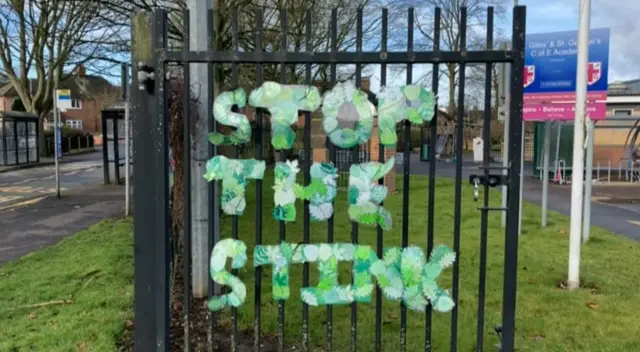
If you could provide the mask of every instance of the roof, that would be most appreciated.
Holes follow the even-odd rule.
[[[6,118],[21,119],[31,119],[38,120],[38,116],[37,115],[25,112],[13,111],[0,111],[0,119]]]
[[[105,90],[116,89],[111,83],[101,76],[93,75],[78,76],[76,75],[71,75],[63,80],[60,85],[59,89],[67,89],[71,90],[72,98],[74,99],[85,100],[89,99],[95,95],[105,91]],[[11,97],[17,97],[17,92],[11,84],[6,84],[0,88],[0,96]],[[38,83],[38,79],[31,79],[33,86],[36,87]]]

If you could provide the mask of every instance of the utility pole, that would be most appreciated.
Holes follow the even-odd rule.
[[[576,93],[575,110],[573,156],[572,171],[570,234],[568,276],[567,287],[571,290],[579,288],[580,253],[582,216],[584,159],[584,129],[586,114],[587,71],[589,44],[590,12],[591,0],[580,0],[580,6],[577,58]]]
[[[208,208],[209,200],[208,183],[202,176],[209,153],[208,131],[211,120],[209,89],[211,82],[209,75],[208,65],[204,63],[191,64],[190,65],[190,80],[192,93],[198,99],[197,122],[192,124],[194,133],[192,137],[192,159],[185,162],[185,167],[191,167],[191,190],[185,190],[191,192],[191,200],[192,218],[183,221],[191,221],[192,237],[191,251],[192,255],[192,292],[195,298],[206,298],[208,293],[208,231],[210,218]],[[196,51],[206,51],[208,47],[207,39],[209,31],[213,29],[207,27],[207,14],[212,5],[210,0],[187,0],[187,4],[190,14],[189,28],[190,34],[190,49]]]

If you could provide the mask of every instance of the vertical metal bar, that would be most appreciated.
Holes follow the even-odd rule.
[[[7,150],[6,129],[6,122],[3,117],[2,124],[2,137],[3,155],[4,165],[9,165],[8,160]]]
[[[458,95],[456,123],[455,152],[456,157],[455,168],[455,193],[454,216],[454,250],[457,256],[456,260],[453,267],[453,278],[452,299],[457,302],[459,291],[459,274],[460,252],[460,237],[462,182],[462,176],[464,124],[464,104],[465,76],[466,62],[460,62],[459,67],[459,78]],[[451,312],[451,335],[450,348],[451,352],[457,351],[457,337],[458,305]],[[467,8],[463,6],[460,11],[460,48],[462,51],[466,50],[466,42]]]
[[[25,131],[26,137],[25,135],[26,147],[26,162],[29,163],[29,136],[30,138],[29,129],[29,123],[25,121],[24,123],[25,127]]]
[[[411,123],[408,119],[404,119],[403,161],[403,197],[402,230],[402,248],[408,247],[409,225],[409,208],[410,180],[411,136]],[[400,305],[401,310],[400,321],[400,351],[403,352],[406,350],[407,308],[403,301]],[[408,8],[408,19],[407,36],[408,34],[407,49],[410,56],[413,51],[414,25],[414,8]],[[407,62],[406,81],[407,85],[412,83],[413,64]]]
[[[207,239],[208,253],[212,253],[216,240],[216,228],[219,228],[219,206],[218,187],[216,182],[210,182],[208,186],[208,196],[209,200],[208,205],[208,237]],[[215,21],[214,9],[212,8],[207,10],[207,45],[209,51],[213,51],[217,48],[214,45],[214,29],[217,29]],[[207,97],[205,99],[208,111],[212,111],[212,102],[209,97],[214,98],[214,85],[216,81],[214,78],[214,64],[210,62],[207,66],[207,74],[212,83],[208,85]],[[211,349],[213,344],[216,321],[214,313],[210,311],[208,315],[209,321],[207,332],[208,345]],[[210,298],[215,294],[216,288],[211,276],[209,274],[207,289],[207,296]],[[208,149],[209,157],[213,158],[217,153],[217,147],[209,142]],[[216,123],[215,119],[211,119],[208,133],[216,132]]]
[[[284,336],[285,314],[285,300],[278,300],[278,321],[277,325],[278,335],[278,352],[284,352]],[[280,52],[286,54],[287,50],[287,14],[285,8],[280,8],[281,40]],[[279,221],[279,241],[283,243],[286,239],[286,225],[284,221]],[[280,65],[280,83],[285,84],[287,79],[286,74],[287,67],[284,61]],[[287,150],[284,149],[279,150],[280,156],[280,161],[286,161]]]
[[[326,338],[325,351],[332,351],[333,316],[332,305],[327,305],[326,330]],[[331,52],[333,53],[337,52],[337,9],[333,8],[331,12]],[[329,244],[334,242],[334,229],[335,211],[328,220],[327,240]],[[336,148],[327,137],[327,145],[329,148],[329,162],[336,163]],[[337,65],[334,63],[330,63],[330,83],[331,87],[335,86],[337,73]]]
[[[483,207],[481,211],[480,255],[479,264],[479,276],[477,328],[476,350],[479,352],[483,351],[485,297],[486,276],[488,217],[489,195],[489,184],[485,181],[483,192]],[[493,63],[487,62],[485,66],[485,93],[483,131],[482,137],[483,141],[483,168],[485,180],[487,180],[489,176],[490,142],[491,137],[490,130],[491,121],[492,75]],[[494,7],[488,7],[487,14],[487,36],[486,40],[487,50],[493,50],[493,37]]]
[[[36,162],[39,162],[40,160],[40,141],[39,137],[40,133],[40,123],[38,122],[35,123],[35,127],[36,135],[35,133],[36,145]]]
[[[375,319],[375,351],[380,352],[382,349],[382,292],[379,286],[376,284],[376,296]],[[381,52],[384,53],[387,51],[388,32],[388,8],[382,8],[381,31]],[[377,225],[377,236],[376,251],[378,258],[383,258],[383,231],[381,227]],[[380,86],[383,87],[386,85],[387,77],[387,63],[382,63],[380,68],[381,80]],[[383,144],[379,144],[378,161],[381,163],[385,162],[385,153]],[[378,185],[384,185],[384,177],[378,180]]]
[[[19,155],[18,138],[18,134],[17,121],[15,120],[13,120],[13,129],[14,145],[14,149],[15,159],[16,165],[19,165]]]
[[[115,180],[116,184],[120,184],[120,167],[119,144],[119,136],[118,131],[119,113],[113,120],[113,133],[114,155],[114,170]],[[71,150],[71,144],[69,139],[69,150]]]
[[[237,53],[239,51],[238,44],[238,9],[233,7],[231,20],[232,34],[232,43],[233,51]],[[237,351],[238,323],[238,312],[237,307],[232,307],[232,321],[231,344],[231,349],[233,352]],[[232,71],[231,84],[234,88],[238,86],[238,81],[239,75],[237,62],[232,62]],[[232,238],[238,240],[238,215],[232,215]],[[234,146],[234,158],[239,158],[239,146]],[[237,276],[237,269],[232,269],[232,274]]]
[[[357,302],[355,301],[351,303],[351,325],[350,329],[351,337],[351,351],[357,351]],[[356,25],[356,55],[362,53],[362,37],[363,35],[362,30],[363,12],[362,8],[357,8]],[[358,244],[359,227],[357,222],[352,221],[351,238],[353,244]],[[351,165],[359,163],[360,149],[360,145],[353,146],[352,155],[352,160]],[[361,71],[361,65],[356,63],[355,72],[356,87],[360,88],[362,76]],[[354,274],[352,271],[352,283],[356,283],[354,281]]]
[[[518,208],[520,204],[520,169],[521,156],[519,151],[521,147],[522,121],[523,77],[526,18],[526,6],[516,6],[513,11],[512,46],[514,60],[511,66],[511,80],[510,123],[510,136],[509,153],[510,157],[508,195],[508,207],[505,237],[505,260],[503,293],[502,350],[506,352],[513,352],[514,346],[516,295],[518,250],[518,228],[519,224],[518,213]]]
[[[103,155],[103,164],[104,184],[110,184],[110,178],[108,154],[108,142],[107,125],[107,121],[111,115],[111,112],[107,112],[102,119],[102,126],[103,148],[102,147]]]
[[[436,104],[433,118],[430,122],[429,129],[430,133],[429,154],[429,170],[428,177],[429,181],[428,188],[428,212],[427,217],[428,221],[427,230],[427,255],[431,254],[434,244],[435,200],[435,186],[436,156],[438,117],[438,107]],[[425,327],[425,352],[430,352],[432,344],[431,340],[432,330],[432,307],[430,303],[426,308]],[[441,9],[437,6],[434,13],[434,36],[433,51],[436,52],[440,51],[440,37]],[[435,62],[432,67],[432,90],[435,96],[438,96],[439,76],[439,65]]]
[[[151,206],[137,208],[134,223],[134,314],[137,321],[134,332],[134,343],[137,349],[148,351],[153,351],[156,344],[155,326],[157,314],[155,307],[156,295],[155,284],[153,274],[156,242],[154,208],[154,191],[155,173],[153,161],[153,157],[157,151],[152,144],[152,133],[155,129],[153,117],[156,107],[153,103],[152,96],[146,89],[142,90],[136,89],[131,93],[132,113],[136,117],[133,121],[134,162],[139,169],[133,176],[135,191],[133,195],[134,204],[147,204]],[[140,68],[138,60],[152,56],[150,46],[138,45],[136,38],[147,38],[152,37],[152,25],[150,13],[135,15],[137,25],[132,26],[131,37],[133,47],[131,58],[133,67]],[[106,149],[106,122],[109,112],[103,120],[103,150]],[[132,74],[132,86],[137,87],[139,82],[137,74]]]
[[[261,320],[261,298],[262,276],[262,267],[258,265],[255,269],[255,296],[254,309],[255,313],[254,326],[254,352],[260,352],[260,344],[261,336],[260,332]],[[258,179],[256,182],[256,216],[255,220],[256,224],[255,241],[256,245],[262,245],[262,180]],[[256,160],[264,160],[263,149],[263,112],[261,108],[256,108],[256,134],[255,138],[256,144]],[[263,13],[261,8],[257,8],[255,13],[256,37],[256,42],[255,49],[258,53],[263,51]],[[256,81],[257,86],[261,86],[263,82],[263,65],[260,63],[256,63]]]
[[[153,144],[157,150],[153,159],[154,170],[161,170],[155,177],[154,191],[155,195],[155,206],[154,210],[155,220],[164,219],[155,223],[156,248],[155,267],[156,294],[157,328],[157,351],[168,351],[170,347],[169,327],[170,313],[169,308],[170,292],[169,279],[170,275],[169,238],[170,221],[169,212],[169,184],[168,180],[169,168],[168,111],[166,82],[165,77],[166,63],[156,55],[155,64],[155,92],[156,116],[155,127],[152,132]],[[167,39],[167,12],[161,9],[157,11],[154,19],[153,34],[154,41],[153,46],[155,54],[166,49]],[[116,133],[114,128],[114,138]]]
[[[190,322],[191,294],[191,185],[191,169],[190,165],[191,157],[191,124],[190,103],[191,99],[190,82],[190,65],[187,59],[190,48],[190,30],[185,30],[183,36],[183,51],[184,55],[182,63],[183,75],[183,149],[183,206],[183,279],[184,284],[183,311],[184,339],[184,350],[187,352],[191,351]],[[189,28],[190,19],[189,10],[184,10],[183,15],[183,21],[185,29]]]
[[[304,184],[309,185],[311,181],[310,174],[310,168],[312,164],[311,141],[311,113],[307,111],[304,114],[305,118],[304,131]],[[307,53],[313,53],[312,34],[312,13],[308,9],[305,14],[305,41]],[[302,320],[303,350],[309,352],[308,322],[308,305],[303,302]],[[304,200],[304,213],[303,243],[310,243],[310,219],[309,200]],[[303,269],[303,287],[309,287],[309,264],[304,262]],[[312,84],[311,77],[311,63],[305,64],[305,83],[310,86]]]

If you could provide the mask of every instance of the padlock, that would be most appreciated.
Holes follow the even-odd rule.
[[[474,195],[474,201],[478,201],[479,197],[479,180],[480,179],[476,178],[474,180],[474,191],[473,189]]]

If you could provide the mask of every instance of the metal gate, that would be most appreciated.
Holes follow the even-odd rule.
[[[514,351],[520,172],[525,21],[526,8],[519,6],[513,9],[512,50],[494,50],[493,8],[488,8],[486,50],[467,50],[467,9],[462,7],[460,14],[461,51],[440,50],[441,9],[435,9],[434,47],[432,51],[414,51],[414,9],[408,9],[407,51],[393,52],[387,50],[388,14],[386,8],[381,11],[381,46],[378,52],[363,51],[362,8],[357,12],[356,52],[337,51],[338,10],[333,10],[330,17],[331,49],[325,52],[287,52],[287,11],[280,13],[282,51],[263,51],[263,11],[257,8],[253,21],[257,52],[238,48],[238,14],[236,9],[231,13],[232,51],[216,51],[210,39],[208,51],[192,51],[186,43],[184,50],[168,47],[167,11],[158,9],[152,16],[152,54],[147,62],[133,62],[139,74],[133,74],[133,86],[141,89],[132,91],[132,113],[135,117],[134,162],[138,169],[134,176],[135,226],[135,347],[138,351],[165,351],[171,349],[173,339],[183,340],[185,350],[192,349],[194,341],[194,320],[190,286],[191,231],[187,220],[184,227],[184,260],[181,268],[176,268],[171,251],[171,219],[169,209],[169,170],[167,64],[181,64],[183,68],[185,102],[190,100],[189,63],[207,63],[212,71],[213,65],[226,64],[232,66],[231,85],[237,86],[240,66],[255,65],[256,86],[263,84],[263,65],[280,65],[281,83],[287,82],[287,65],[304,65],[307,85],[311,84],[312,65],[330,65],[330,86],[337,84],[337,64],[354,64],[356,85],[360,84],[363,64],[380,65],[382,86],[387,82],[387,64],[406,64],[406,82],[413,82],[413,65],[432,64],[432,90],[437,96],[440,64],[455,63],[463,73],[468,64],[479,63],[486,66],[483,139],[490,141],[491,83],[492,64],[511,63],[510,138],[508,176],[502,177],[503,167],[493,168],[489,163],[489,148],[485,148],[483,171],[471,179],[484,187],[484,199],[479,211],[481,222],[476,343],[472,346],[461,346],[459,350],[483,350],[487,336],[485,317],[487,231],[488,211],[508,211],[506,230],[501,325],[489,343],[501,343],[501,351]],[[378,287],[375,292],[375,306],[351,304],[350,318],[334,320],[333,307],[311,309],[327,309],[324,321],[311,320],[309,305],[303,304],[301,308],[300,341],[285,341],[285,322],[292,308],[279,299],[276,322],[268,322],[278,336],[273,339],[278,351],[300,350],[356,351],[361,338],[373,339],[374,351],[382,350],[382,329],[397,329],[399,351],[407,351],[407,306],[398,304],[398,314],[389,325],[382,315],[382,293]],[[269,338],[261,332],[265,323],[260,315],[266,303],[263,297],[263,272],[259,266],[254,269],[255,284],[247,289],[254,301],[245,303],[254,307],[252,330],[240,331],[238,308],[233,308],[228,316],[224,313],[208,314],[209,342],[216,331],[215,318],[228,317],[230,346],[226,350],[237,350],[241,339],[251,338],[253,351],[272,351],[266,345]],[[403,247],[408,247],[410,198],[426,197],[428,201],[427,226],[424,230],[427,253],[433,249],[436,200],[435,191],[436,163],[432,163],[428,173],[429,185],[425,194],[410,194],[411,152],[411,123],[405,119],[404,133],[401,242]],[[255,204],[256,219],[232,217],[230,237],[249,239],[257,245],[263,243],[262,180],[255,180],[256,197]],[[184,271],[183,329],[171,329],[171,268]],[[462,162],[455,163],[453,249],[460,258],[461,226],[461,202],[463,182]],[[465,87],[465,75],[461,75],[457,94],[456,159],[462,161]],[[497,183],[508,184],[508,208],[489,207],[489,188]],[[432,350],[432,332],[436,328],[430,304],[425,312],[424,351]],[[458,306],[450,312],[449,335],[450,351],[458,351]],[[306,112],[304,130],[304,160],[311,161],[311,115]],[[185,160],[189,160],[191,129],[189,104],[184,104]],[[432,118],[430,131],[429,160],[435,160],[437,136],[437,118]],[[309,244],[311,235],[309,203],[304,201],[303,242]],[[453,266],[452,299],[458,303],[460,270],[457,259]],[[239,232],[239,220],[256,222],[255,237]],[[265,141],[262,133],[258,133],[254,158],[262,160]],[[310,335],[311,326],[323,324],[326,333],[321,342]],[[332,341],[337,328],[350,330],[351,341]],[[373,336],[358,336],[360,324],[375,326]],[[371,321],[358,321],[358,313],[365,309],[375,309]],[[329,243],[334,242],[334,222],[332,217],[328,220],[326,238]],[[190,192],[185,192],[184,219],[191,219]],[[306,42],[311,42],[311,11],[306,10]],[[378,226],[376,254],[382,256],[383,231]],[[351,222],[351,240],[358,244],[359,224]],[[186,189],[190,189],[192,177],[189,167],[185,167],[184,182]],[[309,265],[305,263],[302,276],[303,286],[309,286]],[[339,148],[331,145],[328,158],[335,163]],[[185,11],[183,19],[184,33],[189,32],[189,13]],[[217,196],[210,186],[209,214]],[[285,240],[287,227],[281,222],[279,240]],[[263,129],[263,117],[260,110],[257,115],[257,129]],[[207,28],[218,28],[210,11]],[[359,149],[358,145],[351,150],[354,160],[359,160]],[[304,168],[305,185],[310,182],[310,170]],[[213,236],[210,229],[209,252],[214,247]],[[380,160],[384,160],[384,147],[379,146]],[[183,42],[190,43],[186,33]]]

